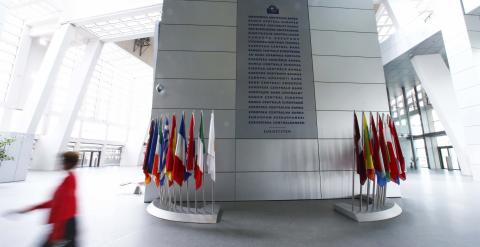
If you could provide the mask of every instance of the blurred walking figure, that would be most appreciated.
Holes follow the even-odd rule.
[[[46,247],[61,246],[73,247],[77,246],[76,241],[77,230],[76,223],[77,206],[76,195],[76,178],[72,170],[78,162],[79,158],[79,153],[70,151],[62,154],[61,156],[63,160],[63,169],[68,172],[68,174],[61,184],[57,188],[54,193],[53,198],[50,200],[27,209],[20,211],[20,213],[24,213],[39,209],[43,209],[50,208],[50,214],[48,220],[48,224],[52,224],[52,229],[46,241],[42,246]]]

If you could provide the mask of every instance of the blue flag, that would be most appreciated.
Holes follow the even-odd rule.
[[[153,135],[152,141],[150,146],[148,159],[147,166],[148,173],[152,174],[153,166],[154,163],[155,151],[158,138],[158,123],[157,125],[155,120]]]

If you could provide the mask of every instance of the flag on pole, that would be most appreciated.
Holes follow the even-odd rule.
[[[187,151],[187,165],[186,180],[194,172],[195,158],[195,144],[194,133],[195,121],[193,112],[192,112],[190,121],[189,130],[189,137]]]
[[[173,176],[172,176],[174,164],[174,151],[176,143],[176,118],[174,114],[172,117],[172,125],[170,133],[170,137],[168,142],[168,146],[166,154],[165,175],[166,175],[168,179],[169,184],[168,182],[169,187],[173,185]]]
[[[146,147],[144,157],[143,168],[143,172],[145,176],[145,183],[148,184],[150,183],[151,179],[151,178],[148,171],[148,162],[150,147],[153,135],[154,123],[154,121],[152,120],[150,125],[149,132],[149,136]]]
[[[375,178],[375,171],[373,161],[372,152],[372,148],[369,137],[370,137],[367,119],[365,113],[362,114],[363,121],[362,119],[363,131],[363,143],[364,157],[368,180],[369,179],[373,181]]]
[[[160,118],[159,122],[157,122],[156,126],[158,134],[157,139],[154,157],[154,161],[153,166],[152,173],[155,178],[155,184],[158,188],[160,185],[160,173],[159,166],[160,162],[161,144],[163,138],[162,127],[162,118]]]
[[[384,125],[383,121],[381,116],[377,113],[377,121],[379,129],[379,141],[380,149],[382,156],[383,164],[383,168],[385,175],[386,182],[390,181],[390,174],[389,170],[390,158],[388,153],[388,149],[385,138]]]
[[[203,120],[203,112],[201,112],[201,114],[199,130],[197,155],[194,172],[195,183],[195,187],[197,191],[202,185],[202,181],[204,168],[204,157],[206,152],[205,148]]]
[[[386,179],[385,172],[383,168],[383,160],[381,159],[379,139],[377,132],[377,130],[374,118],[372,113],[370,113],[370,139],[372,146],[372,155],[374,163],[375,171],[377,179],[377,184],[382,187],[386,185]]]
[[[212,111],[211,115],[209,133],[208,148],[207,159],[208,173],[210,174],[212,181],[215,181],[215,168],[216,164],[215,157],[215,139],[214,118],[214,112]]]
[[[184,179],[185,175],[185,167],[186,161],[185,163],[186,153],[186,146],[185,129],[184,114],[182,114],[182,116],[179,129],[177,136],[177,140],[175,152],[175,159],[173,169],[173,173],[172,173],[174,181],[180,186],[184,185],[183,184]]]
[[[390,177],[391,181],[392,181],[398,184],[400,183],[399,178],[399,174],[396,155],[390,126],[390,119],[388,116],[387,119],[384,119],[385,123],[384,121],[385,136],[387,145],[387,149],[389,156],[389,165]]]
[[[356,167],[357,173],[359,176],[361,185],[364,185],[367,179],[366,173],[366,169],[365,165],[364,156],[361,140],[361,135],[360,133],[358,121],[356,113],[354,111],[354,145],[355,151]]]
[[[160,181],[160,185],[163,186],[165,181],[165,171],[166,159],[168,146],[169,140],[168,142],[169,136],[169,124],[168,117],[165,117],[165,124],[163,127],[163,132],[162,136],[163,136],[161,144],[160,160],[159,171],[159,172],[164,175],[162,176]]]
[[[153,175],[153,168],[155,155],[157,142],[158,136],[158,130],[157,121],[154,121],[154,129],[151,143],[149,151],[148,166],[148,172]]]
[[[399,139],[394,122],[390,117],[389,119],[392,136],[394,143],[396,156],[397,158],[397,163],[399,175],[399,179],[406,180],[405,164],[405,160],[402,152],[400,143]]]

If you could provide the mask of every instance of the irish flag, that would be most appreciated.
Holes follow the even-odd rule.
[[[184,185],[183,184],[185,172],[186,149],[185,126],[184,118],[184,114],[182,114],[182,117],[177,138],[174,161],[173,172],[172,171],[173,180],[180,186]]]
[[[205,152],[206,154],[205,146],[203,120],[203,111],[201,114],[199,130],[198,142],[197,155],[194,172],[195,183],[196,185],[195,187],[197,191],[202,185],[202,181],[204,168],[204,162]]]

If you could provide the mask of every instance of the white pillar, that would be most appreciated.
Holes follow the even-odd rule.
[[[477,30],[480,23],[477,16],[469,16],[464,14],[460,1],[439,1],[437,7],[436,11],[442,18],[437,19],[440,23],[451,76],[453,81],[453,89],[452,94],[456,95],[458,103],[458,109],[462,123],[465,136],[468,156],[471,166],[471,172],[474,178],[480,180],[480,80],[480,66],[478,62],[480,58],[478,51],[475,32],[468,32]]]
[[[89,42],[86,49],[85,54],[81,62],[73,71],[69,91],[68,98],[61,116],[58,125],[44,136],[40,138],[36,145],[34,156],[33,164],[32,168],[39,169],[51,170],[55,169],[55,162],[56,155],[64,149],[69,141],[72,130],[85,95],[92,75],[103,46],[103,41],[95,40]]]
[[[413,67],[420,81],[422,86],[426,92],[444,127],[446,132],[458,155],[461,170],[463,175],[471,175],[471,169],[467,149],[467,144],[458,103],[457,99],[454,93],[454,89],[451,75],[448,68],[439,54],[435,54],[431,55],[422,55],[413,57],[411,60]]]
[[[66,51],[74,37],[75,30],[71,24],[64,24],[55,33],[50,43],[41,65],[36,79],[28,96],[28,100],[26,103],[22,119],[25,126],[22,126],[22,130],[28,132],[26,133],[34,134],[46,107],[51,94],[57,72]]]
[[[130,109],[131,114],[129,120],[129,126],[127,138],[124,149],[122,151],[120,166],[136,166],[141,163],[143,156],[143,143],[148,133],[148,129],[150,122],[153,86],[153,80],[149,78],[135,78],[134,82],[135,87],[131,87],[131,94],[133,98],[131,107],[146,106],[135,110]]]
[[[15,111],[23,109],[23,103],[28,95],[25,95],[25,79],[26,75],[25,74],[29,56],[32,39],[29,33],[31,28],[24,26],[22,33],[20,42],[18,47],[17,54],[15,59],[14,68],[10,81],[10,85],[6,99],[5,111],[0,123],[1,126],[0,129],[4,131],[10,131],[11,122]]]

